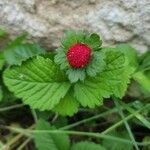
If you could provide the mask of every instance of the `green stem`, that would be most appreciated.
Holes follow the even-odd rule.
[[[23,142],[17,149],[18,150],[23,150],[23,149],[31,140],[31,138],[29,138]]]
[[[14,109],[19,108],[24,106],[24,104],[18,104],[10,106],[4,108],[0,108],[0,112],[7,111]]]
[[[35,110],[33,109],[31,109],[32,115],[36,124],[37,120],[38,122],[38,118]]]
[[[145,125],[149,130],[150,128],[150,123],[146,118],[145,119],[142,115],[138,114],[134,116],[144,124],[142,125]],[[133,113],[136,111],[134,109],[130,107],[126,104],[124,102],[120,101],[121,104],[128,112]]]
[[[117,123],[113,125],[109,128],[102,132],[104,134],[106,134],[112,131],[124,123],[124,121],[122,120]],[[140,109],[136,111],[132,114],[131,114],[123,119],[125,120],[126,120],[126,121],[132,118],[140,112],[145,109],[149,107],[150,105],[147,105],[145,106]]]
[[[107,111],[97,115],[93,116],[89,118],[85,119],[82,120],[69,125],[59,128],[60,129],[64,130],[72,128],[80,125],[84,123],[89,122],[93,120],[97,119],[101,117],[104,117],[110,114],[111,113],[117,112],[118,111],[117,108],[113,108],[113,109]],[[131,103],[128,105],[132,105],[134,103]],[[125,109],[123,107],[120,109]]]
[[[55,134],[69,134],[73,135],[88,136],[98,138],[107,139],[116,141],[128,144],[132,144],[132,141],[131,141],[117,137],[112,136],[108,135],[100,134],[102,133],[86,132],[74,131],[58,130],[35,130],[23,129],[8,127],[6,128],[8,129],[15,132],[20,133],[27,135],[30,135],[28,136],[32,137],[32,134],[42,134],[46,133]],[[147,142],[143,143],[137,142],[138,145],[146,145],[150,144],[150,142]]]
[[[134,135],[133,135],[129,125],[127,121],[123,119],[125,118],[125,117],[122,110],[120,108],[119,102],[118,104],[119,98],[118,100],[114,98],[114,102],[116,106],[118,109],[119,115],[120,113],[121,118],[123,121],[127,130],[130,137],[134,145],[136,150],[139,150],[139,148],[135,140]]]
[[[111,113],[117,112],[117,109],[113,109],[105,112],[92,117],[85,119],[82,120],[74,123],[60,128],[60,129],[64,130],[72,128],[80,125],[81,124],[91,121],[97,119],[101,117],[103,117]]]
[[[9,141],[8,142],[6,145],[6,147],[13,147],[13,145],[21,139],[25,134],[21,132],[19,132],[19,134],[14,137]],[[12,130],[10,129],[5,126],[0,126],[0,128],[5,129]],[[34,123],[32,126],[27,129],[33,129],[35,125]],[[30,136],[28,134],[25,136]],[[18,133],[18,132],[17,131],[17,133]]]

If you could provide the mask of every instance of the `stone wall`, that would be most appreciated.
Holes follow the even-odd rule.
[[[56,47],[59,45],[59,41],[65,30],[72,29],[82,29],[99,33],[102,37],[105,45],[113,45],[117,43],[121,43],[125,42],[130,43],[140,51],[144,51],[150,47],[150,0],[0,0],[0,27],[4,27],[8,31],[12,37],[27,30],[30,36],[30,39],[35,40],[39,42],[43,45],[50,48]]]

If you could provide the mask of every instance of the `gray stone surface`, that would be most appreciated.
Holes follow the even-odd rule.
[[[0,27],[6,28],[12,37],[24,31],[28,32],[30,36],[30,39],[38,41],[43,45],[50,48],[57,47],[59,44],[60,37],[62,36],[64,31],[68,29],[82,29],[90,31],[98,32],[102,37],[105,45],[113,45],[117,43],[121,43],[125,42],[130,43],[140,51],[144,51],[150,47],[150,0],[0,0]]]

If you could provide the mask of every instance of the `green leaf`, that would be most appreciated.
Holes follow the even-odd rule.
[[[60,103],[56,106],[55,107],[53,110],[58,113],[62,115],[63,116],[68,116],[66,115],[71,116],[78,112],[79,103],[77,101],[74,97],[71,89],[61,101],[60,99]]]
[[[86,76],[85,71],[85,69],[75,69],[71,68],[67,70],[66,73],[67,74],[69,79],[71,82],[72,83],[77,82],[79,80],[83,81],[84,80]]]
[[[28,33],[26,33],[26,32],[21,34],[13,40],[9,42],[8,47],[14,47],[19,45],[23,43],[23,40],[24,42],[27,37]]]
[[[80,82],[75,84],[74,89],[74,93],[75,91],[74,95],[77,100],[81,105],[85,107],[87,106],[91,108],[94,108],[96,104],[98,107],[98,105],[102,105],[103,104],[103,100],[101,96],[101,92],[100,94],[99,89],[96,83],[88,81],[83,82],[85,83]]]
[[[135,67],[135,70],[138,66],[138,59],[137,52],[134,48],[127,44],[119,44],[119,46],[118,44],[116,48],[125,54],[125,55],[128,59],[129,60],[129,64],[134,67]]]
[[[58,134],[42,133],[35,133],[34,135],[34,139],[36,146],[38,150],[69,150],[70,146],[70,142],[69,137],[65,134]],[[49,123],[41,119],[37,122],[36,129],[37,130],[52,130],[56,128],[52,127],[51,127]]]
[[[105,60],[106,64],[105,68],[99,75],[94,78],[89,78],[84,81],[85,82],[80,82],[76,83],[74,88],[76,100],[77,99],[83,107],[87,106],[94,109],[95,105],[101,105],[103,102],[103,98],[107,98],[113,95],[117,97],[121,97],[124,96],[127,86],[129,82],[130,77],[133,71],[133,68],[129,66],[128,62],[124,54],[117,50],[112,48],[108,49],[104,49],[106,57]]]
[[[14,65],[21,65],[22,61],[24,61],[29,58],[40,54],[44,54],[45,52],[38,44],[34,44],[26,43],[27,44],[22,44],[10,46],[5,50],[4,49],[4,54],[5,58],[8,63],[8,64],[12,65],[16,64]]]
[[[150,77],[146,76],[142,71],[138,71],[140,72],[137,72],[133,75],[133,79],[139,83],[143,88],[149,92],[150,92]]]
[[[105,57],[103,53],[101,52],[96,51],[96,52],[93,53],[93,58],[86,68],[86,71],[88,75],[92,77],[96,76],[96,74],[102,72],[103,71],[106,64],[105,63],[104,59]]]
[[[119,142],[115,142],[113,141],[108,139],[104,139],[103,141],[103,145],[106,149],[111,150],[132,150],[133,149],[133,145],[131,144],[125,144],[121,142],[117,141]],[[109,135],[111,135],[116,137],[120,137],[125,139],[130,140],[130,138],[127,132],[125,131],[120,132],[114,131]]]
[[[79,143],[73,145],[71,149],[72,150],[106,150],[104,147],[99,144],[96,144],[92,142],[84,141],[83,142],[79,142]]]
[[[47,58],[42,58],[44,57],[36,56],[38,57],[29,60],[23,63],[22,66],[15,66],[10,68],[5,71],[3,76],[5,84],[9,89],[10,91],[14,92],[15,96],[22,98],[24,103],[29,105],[33,108],[37,108],[41,110],[49,110],[59,103],[60,99],[62,99],[66,94],[70,87],[70,84],[66,79],[63,72],[61,72],[58,68],[54,63],[54,62]]]
[[[85,33],[81,31],[79,32],[73,31],[71,30],[66,32],[64,37],[63,37],[61,42],[62,44],[66,49],[67,51],[70,47],[71,46],[79,42],[81,43],[84,42],[85,34]]]
[[[0,69],[1,71],[4,65],[5,61],[5,60],[2,52],[0,52]]]
[[[150,70],[150,50],[149,50],[141,56],[139,62],[140,60],[139,64],[140,62],[140,69],[143,70]]]
[[[106,85],[107,83],[108,85],[107,89],[110,89],[113,95],[120,98],[124,96],[127,89],[128,85],[130,81],[130,79],[134,71],[134,69],[131,65],[130,67],[130,62],[129,62],[127,57],[121,52],[120,53],[117,49],[107,48],[106,50],[105,48],[106,60],[106,67],[104,71],[99,75],[100,81],[101,82],[105,81]]]
[[[69,67],[69,63],[68,63],[64,49],[60,48],[59,48],[55,51],[57,51],[57,53],[54,58],[55,63],[59,65],[60,65],[60,69],[62,70],[68,68]]]
[[[93,32],[90,36],[85,39],[85,43],[89,45],[93,50],[99,50],[99,49],[102,44],[102,40],[100,40],[100,38],[98,34],[94,33]]]

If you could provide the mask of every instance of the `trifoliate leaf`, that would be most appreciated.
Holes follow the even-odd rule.
[[[85,39],[85,43],[90,46],[93,50],[99,50],[99,49],[102,44],[102,40],[100,40],[100,38],[98,34],[94,33],[93,32],[90,36]]]
[[[64,116],[68,116],[66,115],[71,116],[76,113],[77,113],[79,105],[79,104],[75,98],[74,99],[73,92],[70,90],[63,99],[61,99],[59,104],[56,106],[55,107],[53,110],[58,113]]]
[[[67,92],[70,87],[70,83],[67,81],[65,76],[51,60],[47,58],[44,58],[39,56],[37,57],[29,60],[25,62],[20,66],[15,66],[8,69],[4,72],[4,81],[9,90],[15,93],[15,96],[22,98],[24,103],[29,105],[33,108],[37,108],[41,110],[49,110],[59,103],[60,99],[61,99],[65,96]]]
[[[104,147],[99,144],[96,144],[92,142],[84,141],[83,142],[79,142],[79,143],[73,145],[71,149],[72,150],[106,150]]]
[[[65,134],[59,134],[43,133],[34,133],[34,139],[36,147],[39,150],[69,150],[70,145],[70,141],[68,136]],[[37,122],[36,126],[36,130],[53,130],[56,128],[49,126],[51,125],[47,122],[41,119]]]
[[[28,43],[24,44],[21,44],[13,46],[9,46],[5,51],[4,49],[4,54],[5,58],[8,63],[8,64],[12,65],[16,64],[14,65],[21,65],[22,61],[24,61],[29,58],[37,55],[45,53],[45,51],[37,44],[33,44]]]
[[[84,32],[80,31],[81,32],[71,31],[67,31],[65,34],[65,35],[62,40],[62,42],[61,40],[62,44],[65,48],[67,50],[73,45],[79,42],[81,43],[84,42],[85,34]]]
[[[120,97],[124,96],[125,92],[127,88],[127,84],[129,83],[130,76],[133,71],[133,68],[130,68],[129,64],[128,63],[128,59],[124,56],[125,55],[116,49],[104,49],[105,55],[106,56],[105,61],[106,65],[104,70],[95,77],[93,78],[87,78],[84,82],[80,82],[76,83],[74,88],[76,100],[77,99],[83,107],[87,106],[92,108],[96,106],[94,105],[99,105],[103,103],[103,98],[107,98],[111,96],[111,95],[115,95],[116,97]]]

